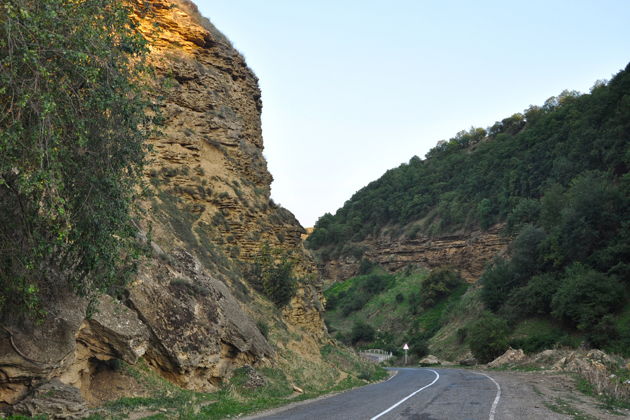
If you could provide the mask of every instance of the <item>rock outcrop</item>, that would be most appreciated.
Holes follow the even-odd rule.
[[[32,417],[44,415],[54,419],[76,419],[83,418],[88,416],[88,407],[81,395],[80,391],[76,388],[63,383],[56,379],[43,384],[35,388],[22,400],[14,406],[14,412]]]
[[[226,274],[235,272],[234,264],[252,263],[264,245],[292,255],[297,262],[297,272],[301,278],[317,277],[316,265],[301,245],[301,235],[305,232],[293,215],[270,200],[270,186],[272,179],[263,156],[263,144],[260,119],[262,107],[261,96],[256,77],[242,57],[208,20],[200,16],[192,3],[184,0],[154,0],[154,19],[141,21],[140,29],[151,41],[151,57],[158,79],[156,89],[162,96],[162,115],[165,121],[162,133],[149,141],[154,148],[145,174],[157,193],[145,206],[153,229],[153,238],[167,253],[177,247],[189,250],[205,268]],[[321,335],[324,330],[320,312],[321,288],[317,282],[309,282],[309,286],[299,287],[297,297],[286,311],[289,319]],[[235,276],[231,275],[225,280],[237,288]]]
[[[19,403],[20,411],[31,414],[50,403],[60,410],[60,416],[80,416],[83,409],[77,395],[93,403],[91,380],[111,360],[122,360],[133,365],[141,356],[160,375],[185,388],[210,392],[237,367],[272,364],[278,353],[257,327],[257,309],[267,304],[250,285],[249,268],[264,245],[295,260],[295,273],[299,278],[297,293],[275,324],[288,328],[293,341],[281,344],[298,355],[302,343],[309,343],[309,357],[320,357],[318,347],[327,337],[322,318],[322,286],[314,262],[302,246],[301,235],[305,232],[292,214],[270,200],[271,177],[264,158],[260,116],[262,103],[256,76],[226,38],[186,0],[150,0],[149,14],[135,15],[140,30],[150,43],[150,62],[155,69],[153,87],[164,122],[159,134],[149,140],[152,149],[145,175],[154,195],[142,202],[141,239],[152,247],[152,256],[142,259],[137,277],[119,301],[106,296],[98,302],[94,316],[86,317],[88,302],[62,290],[46,304],[47,314],[42,324],[7,320],[0,331],[0,407]],[[57,399],[42,401],[49,386],[55,395],[72,395],[69,406],[59,405]]]
[[[145,265],[129,291],[129,302],[151,332],[150,346],[145,357],[164,377],[185,388],[202,391],[213,391],[234,366],[254,364],[261,362],[272,355],[273,351],[252,320],[242,309],[233,295],[224,283],[211,277],[194,257],[183,249],[175,249],[171,264],[152,262]]]
[[[486,231],[446,236],[410,238],[404,237],[382,237],[364,241],[359,245],[365,249],[363,257],[370,261],[377,263],[389,271],[394,272],[410,265],[431,269],[447,266],[454,267],[467,282],[474,282],[480,277],[485,265],[495,257],[506,252],[510,240],[500,235],[500,226],[496,226]],[[336,281],[342,281],[357,274],[359,270],[360,259],[350,256],[342,257],[325,262],[321,268],[325,279]]]

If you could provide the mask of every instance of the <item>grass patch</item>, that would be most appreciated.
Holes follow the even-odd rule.
[[[246,414],[277,407],[293,402],[317,397],[330,392],[338,392],[387,377],[387,372],[381,367],[360,359],[350,350],[329,345],[325,345],[320,352],[325,365],[318,369],[311,364],[303,362],[299,354],[288,351],[286,364],[291,366],[292,371],[278,367],[254,369],[247,367],[236,369],[231,378],[217,392],[209,393],[196,392],[183,389],[170,383],[150,369],[144,360],[133,366],[123,364],[122,368],[126,374],[133,377],[148,390],[151,396],[122,398],[108,403],[94,411],[90,419],[123,419],[134,413],[142,412],[155,413],[145,418],[219,419]],[[340,379],[338,368],[351,373]],[[303,389],[303,393],[294,392],[294,384]],[[252,374],[257,380],[252,382]],[[15,419],[27,418],[14,416]]]
[[[570,415],[575,420],[597,420],[597,418],[589,415],[579,410],[574,407],[568,402],[560,398],[556,398],[553,402],[546,402],[544,403],[546,407],[555,412],[561,414]]]
[[[630,400],[626,400],[618,398],[606,393],[600,393],[596,392],[594,385],[585,378],[579,375],[576,375],[576,386],[579,391],[586,395],[596,399],[597,401],[601,403],[603,408],[613,411],[613,412],[618,409],[630,409]],[[619,380],[623,382],[625,380],[622,376]]]

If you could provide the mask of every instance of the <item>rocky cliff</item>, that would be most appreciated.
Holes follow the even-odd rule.
[[[156,101],[161,105],[164,124],[150,142],[152,149],[145,175],[152,194],[142,202],[141,238],[151,250],[151,256],[143,258],[136,280],[119,299],[102,297],[92,317],[86,317],[87,303],[64,290],[46,304],[48,315],[42,324],[23,321],[6,324],[0,332],[0,404],[13,404],[27,396],[66,386],[78,387],[81,394],[62,389],[67,396],[63,411],[82,414],[84,400],[99,404],[93,378],[110,358],[135,363],[142,356],[150,367],[172,382],[188,389],[211,391],[237,366],[277,364],[283,357],[283,349],[317,359],[320,345],[327,337],[321,315],[321,286],[313,260],[302,248],[300,236],[305,232],[290,212],[274,204],[270,197],[271,176],[264,160],[260,119],[262,104],[256,76],[226,38],[186,0],[152,0],[149,15],[137,16],[142,32],[150,43]],[[300,279],[295,297],[280,313],[250,286],[249,268],[264,244],[296,260],[296,273]],[[287,331],[290,337],[279,343],[270,343],[259,329],[262,321]],[[24,413],[37,413],[27,399],[20,403]]]
[[[431,269],[447,266],[456,269],[465,280],[472,283],[480,277],[485,265],[496,256],[505,254],[510,240],[500,234],[501,226],[495,226],[487,231],[479,231],[463,234],[455,234],[432,237],[425,236],[415,237],[382,235],[374,239],[368,239],[362,242],[359,246],[364,249],[362,258],[378,264],[389,271],[394,272],[411,265]],[[333,281],[342,281],[359,273],[360,258],[352,256],[343,256],[321,263],[321,269],[326,280]]]

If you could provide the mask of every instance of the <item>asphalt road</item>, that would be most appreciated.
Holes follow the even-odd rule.
[[[494,420],[497,405],[500,401],[500,385],[487,375],[464,370],[419,368],[398,368],[398,373],[388,381],[359,388],[327,398],[300,405],[281,411],[256,417],[260,419],[286,420],[355,419],[387,420],[393,419],[434,420]]]

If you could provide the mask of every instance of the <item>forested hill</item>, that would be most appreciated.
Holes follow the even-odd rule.
[[[594,197],[604,194],[619,194],[627,198],[629,180],[627,174],[630,163],[630,65],[607,83],[597,82],[588,94],[566,91],[549,99],[541,106],[531,106],[522,113],[515,114],[486,129],[476,128],[460,132],[448,141],[442,141],[426,155],[424,160],[414,156],[409,162],[389,171],[356,193],[334,216],[327,213],[319,219],[307,243],[313,249],[324,251],[324,256],[341,253],[349,241],[356,242],[377,234],[386,226],[407,227],[428,235],[487,228],[497,222],[507,221],[513,230],[523,223],[539,221],[548,225],[555,223],[558,216],[546,203],[565,194],[590,194]],[[604,241],[621,228],[620,221],[627,220],[627,199],[622,206],[618,201],[605,204],[599,200],[592,204],[600,207],[606,205],[615,207],[616,222],[594,227],[597,231],[587,235],[588,241]],[[576,217],[576,223],[583,223],[582,219]]]
[[[355,274],[368,273],[373,262],[386,263],[396,258],[396,242],[410,273],[414,264],[433,269],[446,265],[460,272],[453,249],[482,247],[475,239],[501,229],[501,238],[510,245],[500,258],[495,258],[477,277],[482,287],[471,289],[480,308],[491,310],[479,319],[481,327],[475,330],[476,314],[461,322],[462,341],[467,331],[489,331],[501,338],[490,355],[478,356],[490,360],[506,350],[509,330],[536,319],[563,332],[545,335],[535,331],[518,338],[527,350],[538,350],[558,344],[563,333],[588,345],[630,356],[630,105],[630,65],[607,83],[597,82],[589,95],[567,92],[505,119],[486,129],[474,128],[438,145],[428,153],[424,161],[414,156],[409,163],[391,170],[358,192],[334,215],[327,214],[320,218],[307,243],[319,256],[323,267],[339,267],[351,261],[355,268],[334,279],[342,280]],[[368,295],[369,282],[364,285],[356,278],[329,291],[329,302],[340,301],[346,317],[371,318],[365,313],[355,314],[368,298],[356,302],[355,295]],[[426,264],[426,249],[438,249],[439,242],[448,242],[452,238],[458,239],[451,249],[441,249],[447,257],[436,264]],[[421,319],[409,335],[433,340],[436,329],[444,327],[443,335],[456,330],[443,323],[432,329],[422,328]],[[443,280],[436,286],[426,280],[415,289],[425,297],[437,290],[456,299]],[[431,309],[430,305],[419,303],[402,293],[396,302],[405,302],[419,315]],[[492,338],[475,334],[471,338],[487,345]],[[415,258],[409,258],[415,246]],[[344,296],[333,293],[342,289]]]

